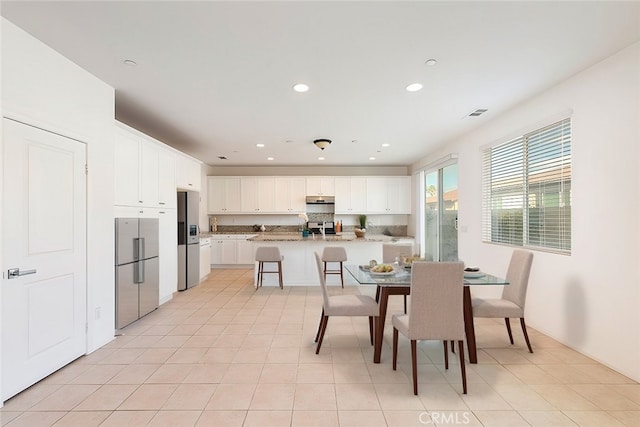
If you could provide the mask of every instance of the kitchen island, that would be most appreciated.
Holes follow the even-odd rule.
[[[284,258],[282,265],[284,286],[320,285],[314,256],[314,252],[321,254],[326,246],[342,246],[346,250],[349,264],[368,264],[371,259],[382,262],[382,245],[386,243],[414,241],[412,237],[398,238],[381,235],[374,235],[358,238],[352,233],[343,233],[335,235],[311,235],[305,238],[299,233],[262,233],[248,240],[253,241],[253,251],[262,246],[277,246]],[[277,274],[266,274],[264,277],[263,286],[278,286],[278,279]],[[327,275],[327,285],[340,285],[339,275]],[[353,278],[345,273],[344,278],[345,284],[357,284]],[[275,264],[266,264],[266,270],[275,270]],[[257,272],[257,263],[255,264],[254,285]],[[335,269],[335,264],[330,267]]]

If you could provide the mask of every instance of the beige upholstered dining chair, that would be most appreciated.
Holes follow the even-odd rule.
[[[383,244],[383,252],[382,263],[393,263],[397,257],[404,256],[408,257],[413,255],[413,244],[390,244],[386,243],[388,244]],[[404,313],[407,314],[407,297],[408,296],[404,295]]]
[[[346,251],[344,247],[334,246],[328,246],[323,249],[322,260],[324,267],[323,269],[325,281],[326,281],[326,274],[339,274],[341,282],[342,287],[344,288],[343,268],[343,262],[347,262],[347,256]],[[336,269],[327,269],[327,263],[338,263],[340,266]]]
[[[328,322],[330,316],[369,316],[369,328],[371,344],[373,345],[373,317],[378,316],[379,312],[378,304],[374,299],[369,296],[359,295],[339,295],[329,296],[325,281],[321,256],[315,251],[316,262],[323,298],[323,306],[321,318],[317,334],[315,340],[317,343],[316,354],[319,353]]]
[[[533,353],[527,332],[524,317],[525,304],[529,278],[533,257],[533,253],[525,250],[515,249],[511,258],[506,277],[509,282],[509,285],[504,286],[501,299],[494,299],[472,298],[473,317],[486,318],[504,318],[511,345],[514,344],[509,318],[519,318],[524,336],[529,352]]]
[[[393,334],[393,370],[397,369],[398,331],[408,337],[411,343],[413,382],[414,395],[418,395],[417,366],[417,340],[442,340],[444,346],[445,366],[448,370],[448,361],[447,340],[458,341],[461,375],[462,375],[463,393],[467,394],[466,372],[464,358],[464,347],[465,331],[463,313],[463,264],[459,262],[413,262],[412,267],[411,288],[409,314],[397,314],[392,316]]]

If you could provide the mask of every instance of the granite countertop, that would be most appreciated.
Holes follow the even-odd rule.
[[[336,242],[334,241],[345,242],[353,241],[360,242],[392,242],[402,238],[413,239],[413,237],[394,237],[383,235],[367,235],[362,238],[357,238],[354,233],[348,232],[331,235],[327,234],[324,237],[320,234],[304,237],[299,233],[266,233],[260,233],[256,236],[247,240],[256,242],[273,241],[302,242],[325,241]]]

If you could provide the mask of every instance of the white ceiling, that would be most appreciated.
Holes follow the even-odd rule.
[[[316,165],[410,165],[439,145],[482,124],[510,108],[640,39],[640,2],[338,2],[179,2],[175,1],[83,2],[1,2],[1,14],[116,89],[116,118],[212,165]],[[334,141],[323,153],[311,143],[315,138],[328,138]],[[404,88],[415,81],[425,85],[421,92],[409,93]],[[302,94],[292,91],[294,83],[307,83],[311,90]],[[466,115],[480,107],[489,111],[475,119]],[[437,58],[437,66],[425,66],[426,59]],[[137,61],[136,67],[123,65],[125,58]]]

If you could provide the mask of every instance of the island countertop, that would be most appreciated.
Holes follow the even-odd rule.
[[[391,243],[403,239],[414,239],[411,237],[397,237],[382,235],[366,235],[362,238],[356,237],[354,233],[349,232],[334,234],[327,234],[323,237],[321,234],[311,235],[307,237],[303,237],[301,233],[260,233],[247,240],[257,242],[274,242],[278,241],[283,242],[320,242],[324,241],[329,242],[376,242]]]

